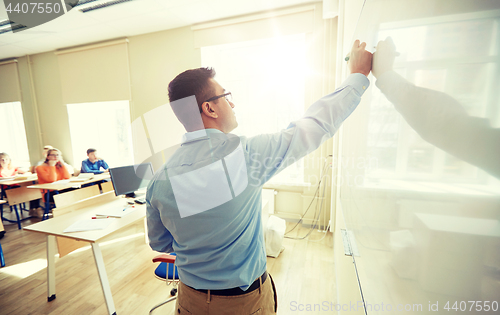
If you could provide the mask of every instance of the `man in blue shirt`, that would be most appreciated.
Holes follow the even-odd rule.
[[[89,173],[100,174],[104,172],[108,172],[109,167],[107,163],[103,160],[97,157],[96,153],[96,149],[91,148],[87,150],[87,153],[88,159],[82,161],[81,173]],[[103,170],[100,169],[102,168]]]
[[[351,51],[349,66],[351,74],[337,90],[314,103],[306,112],[303,118],[291,123],[288,128],[277,133],[261,135],[252,138],[240,137],[230,134],[238,125],[233,111],[234,105],[231,100],[231,93],[226,91],[214,80],[215,70],[204,68],[188,70],[178,75],[169,85],[170,105],[187,132],[183,137],[181,146],[156,173],[150,183],[146,194],[148,233],[151,248],[161,252],[177,252],[176,262],[180,279],[179,292],[176,308],[178,314],[253,314],[275,314],[277,307],[276,291],[271,278],[266,271],[266,257],[261,216],[261,191],[265,182],[285,168],[318,148],[323,142],[332,137],[345,119],[354,111],[369,83],[367,76],[371,69],[371,54],[364,49],[367,44],[356,41]]]

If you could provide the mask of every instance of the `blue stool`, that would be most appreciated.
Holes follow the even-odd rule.
[[[177,268],[175,265],[176,255],[176,253],[164,254],[157,256],[153,258],[153,262],[160,262],[160,263],[155,270],[155,276],[160,280],[165,281],[168,286],[171,283],[173,283],[173,287],[170,292],[170,294],[172,297],[161,303],[155,306],[150,310],[150,314],[157,308],[167,303],[176,299],[177,286],[179,279]]]

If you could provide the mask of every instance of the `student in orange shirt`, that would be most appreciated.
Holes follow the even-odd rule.
[[[56,181],[65,179],[69,179],[71,176],[64,162],[63,163],[61,152],[57,149],[53,148],[48,150],[47,155],[45,162],[40,165],[36,167],[36,172],[38,176],[38,183],[40,184],[51,183]],[[45,194],[44,189],[41,193]]]
[[[39,184],[50,183],[60,180],[67,179],[71,177],[65,164],[62,160],[61,152],[57,149],[53,148],[48,150],[46,159],[42,164],[36,167],[36,171],[38,175],[38,180]]]

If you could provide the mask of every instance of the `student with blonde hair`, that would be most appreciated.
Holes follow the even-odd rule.
[[[18,174],[23,174],[26,172],[24,171],[18,167],[13,166],[10,157],[7,153],[0,153],[0,177],[10,177],[14,176]]]
[[[1,154],[0,152],[0,178],[12,177],[18,174],[23,174],[26,172],[18,167],[13,166],[10,157],[7,153],[2,152]],[[15,188],[19,188],[19,185],[13,185],[9,186],[5,185],[0,185],[3,190]]]

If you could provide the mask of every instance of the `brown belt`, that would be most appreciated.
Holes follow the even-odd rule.
[[[262,276],[256,279],[250,286],[246,291],[243,290],[239,287],[232,288],[228,289],[218,290],[210,290],[211,295],[228,296],[235,296],[244,294],[249,293],[259,288],[260,285],[259,278],[261,279],[261,283],[264,283],[267,278],[268,274],[266,270]],[[205,293],[206,294],[209,290],[201,289],[195,289],[191,287],[189,287],[199,292]]]

